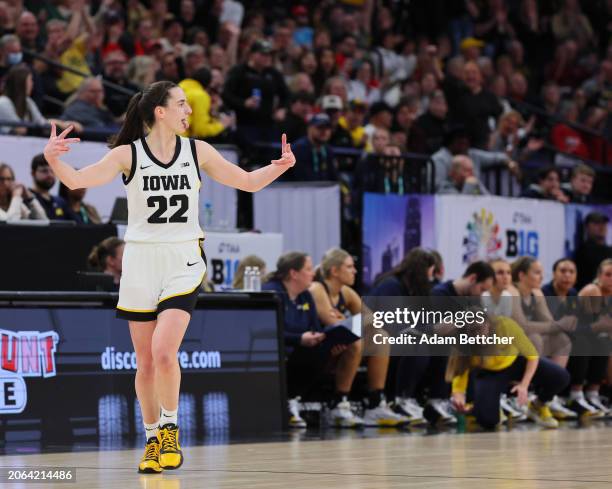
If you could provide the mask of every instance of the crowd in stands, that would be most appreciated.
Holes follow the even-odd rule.
[[[559,190],[552,172],[533,181],[520,170],[526,162],[551,165],[559,162],[605,164],[612,162],[612,44],[609,29],[612,6],[608,1],[549,0],[469,0],[425,2],[388,2],[377,0],[260,3],[231,0],[131,1],[107,0],[0,1],[0,122],[45,125],[54,119],[75,127],[76,132],[103,130],[112,133],[121,121],[131,95],[156,80],[170,80],[182,86],[193,109],[188,135],[214,142],[231,142],[248,151],[255,144],[275,142],[281,132],[287,133],[300,163],[286,176],[294,180],[335,180],[344,178],[358,190],[398,193],[414,191],[401,180],[408,165],[418,163],[398,157],[390,164],[388,156],[396,154],[432,155],[435,166],[435,192],[479,194],[493,192],[481,182],[481,172],[491,165],[505,165],[525,188],[524,196],[573,202],[575,193]],[[343,169],[337,148],[362,152],[362,161]],[[0,130],[21,135],[35,130],[23,126],[5,125]]]

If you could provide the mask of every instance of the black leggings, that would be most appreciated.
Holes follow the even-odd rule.
[[[499,405],[500,395],[506,392],[512,381],[520,381],[525,371],[526,361],[525,357],[518,357],[512,365],[501,371],[493,371],[481,369],[475,370],[471,373],[468,390],[468,395],[474,403],[474,414],[478,423],[486,429],[493,429],[499,422]],[[560,366],[545,358],[540,357],[532,382],[539,400],[544,403],[549,401],[566,387],[570,380],[569,373]]]
[[[572,335],[572,352],[567,367],[571,377],[571,385],[597,384],[601,384],[607,376],[608,361],[610,350],[609,339],[600,337],[589,331],[584,331]]]
[[[447,356],[404,356],[399,359],[397,367],[396,378],[396,395],[409,398],[415,398],[418,386],[427,388],[429,399],[447,399],[450,395],[450,384],[445,381],[445,373],[447,362]]]

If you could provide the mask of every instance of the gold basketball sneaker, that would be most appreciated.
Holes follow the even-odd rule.
[[[160,441],[159,436],[155,437],[151,437],[147,442],[145,446],[145,451],[142,459],[138,467],[138,473],[161,473],[163,469],[160,465]]]
[[[167,424],[160,428],[160,442],[159,463],[162,469],[168,469],[170,470],[179,468],[183,462],[183,456],[178,439],[179,434],[179,430],[177,426],[173,424]]]

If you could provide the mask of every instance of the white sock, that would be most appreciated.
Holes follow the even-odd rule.
[[[570,399],[573,400],[577,400],[584,399],[584,394],[582,390],[571,390],[570,393]]]
[[[159,423],[159,426],[162,427],[167,424],[172,424],[177,425],[177,416],[178,408],[173,411],[166,410],[162,405],[161,410],[161,415]]]
[[[144,424],[146,438],[147,442],[151,437],[157,437],[158,435],[159,423],[159,421],[154,423],[149,424],[145,423]]]
[[[590,390],[587,390],[586,393],[586,397],[587,399],[595,397],[596,398],[600,397],[599,396],[599,389],[594,389]]]

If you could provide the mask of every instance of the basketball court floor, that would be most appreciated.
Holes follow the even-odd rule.
[[[509,488],[536,489],[612,488],[612,427],[600,423],[578,429],[570,426],[550,431],[539,430],[531,425],[520,425],[509,431],[458,434],[450,432],[431,435],[422,432],[410,434],[370,429],[359,432],[338,431],[324,434],[293,433],[283,441],[196,446],[185,447],[186,462],[177,472],[167,471],[159,475],[139,475],[136,468],[142,449],[61,452],[36,454],[15,453],[0,457],[1,468],[76,467],[76,483],[64,484],[1,483],[7,489],[21,487],[183,489],[201,488],[300,489],[389,489],[402,488],[503,489]]]

